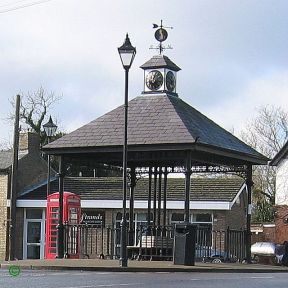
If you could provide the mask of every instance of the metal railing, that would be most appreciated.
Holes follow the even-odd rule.
[[[101,258],[118,259],[120,255],[121,240],[119,227],[79,224],[75,225],[64,224],[64,253],[67,258],[72,258],[76,255],[81,258]],[[127,232],[127,239],[129,239],[129,243],[127,247],[128,255],[129,259],[157,260],[155,259],[169,260],[173,260],[174,238],[174,231],[175,227],[171,225],[163,226],[148,226],[144,223],[137,226],[136,231]],[[240,261],[246,258],[246,230],[235,230],[229,229],[221,231],[212,230],[208,228],[198,227],[196,237],[196,247],[195,256],[196,260],[219,255],[225,260]]]
[[[139,259],[152,260],[161,259],[172,260],[173,254],[173,239],[174,227],[170,225],[164,226],[154,226],[152,225],[148,226],[144,224],[140,224],[136,229],[135,238],[132,245],[127,246],[128,252],[128,256],[132,259]]]
[[[226,230],[214,230],[203,228],[202,227],[197,229],[196,242],[196,247],[195,256],[197,260],[210,257],[218,257],[223,259],[226,261],[241,261],[246,258],[246,230],[236,230],[227,228]]]

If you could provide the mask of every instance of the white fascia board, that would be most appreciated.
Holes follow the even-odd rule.
[[[190,201],[190,209],[205,210],[231,210],[230,203],[231,202],[217,201]]]
[[[46,200],[17,200],[16,205],[19,208],[46,208],[47,202]]]
[[[84,208],[120,209],[122,209],[123,205],[123,200],[81,200],[81,207]],[[230,210],[231,204],[230,202],[210,201],[190,201],[190,209],[205,210]],[[35,207],[36,208],[46,208],[46,200],[17,200],[17,207],[22,208],[20,207],[26,208],[30,207],[31,208]],[[184,201],[167,201],[167,206],[166,204],[167,209],[184,210]],[[147,201],[134,201],[134,209],[148,209]],[[129,200],[126,203],[127,208],[129,208]],[[151,203],[151,208],[153,208],[153,203]],[[161,206],[163,207],[163,201]]]

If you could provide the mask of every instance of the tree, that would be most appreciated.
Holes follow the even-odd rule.
[[[20,114],[20,120],[23,125],[24,123],[24,129],[30,129],[40,135],[40,143],[45,145],[46,138],[45,134],[43,130],[43,125],[47,117],[50,110],[55,103],[61,99],[61,97],[55,95],[54,92],[46,92],[42,86],[37,91],[33,92],[29,92],[25,94],[21,95]],[[9,100],[14,108],[15,106],[15,99]],[[14,120],[14,115],[10,114],[9,117],[10,120]],[[62,135],[62,133],[59,134]]]
[[[244,131],[241,131],[241,138],[248,144],[269,158],[272,159],[275,155],[284,145],[288,139],[288,113],[280,107],[272,106],[259,107],[257,116],[249,122]],[[259,222],[268,222],[273,221],[274,216],[273,209],[275,203],[276,181],[276,171],[274,167],[268,166],[254,166],[253,179],[254,183],[253,192],[253,204],[254,208],[253,215],[253,220]]]

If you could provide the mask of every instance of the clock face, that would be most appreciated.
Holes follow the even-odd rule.
[[[166,86],[168,91],[173,92],[175,88],[176,84],[176,80],[174,75],[173,72],[169,71],[166,75]]]
[[[146,77],[146,86],[151,90],[157,90],[162,86],[163,82],[163,76],[161,72],[157,70],[153,70],[149,72]]]

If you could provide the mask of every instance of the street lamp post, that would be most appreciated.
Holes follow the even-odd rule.
[[[118,50],[125,73],[125,90],[124,113],[124,132],[123,155],[123,208],[121,224],[121,239],[120,262],[120,267],[127,267],[128,262],[127,255],[127,224],[126,209],[127,187],[127,145],[128,107],[128,78],[129,70],[133,62],[134,58],[136,54],[136,48],[132,46],[129,38],[127,33],[126,38],[123,45],[117,49]]]
[[[54,124],[50,115],[49,121],[45,124],[43,126],[45,133],[47,137],[47,141],[49,145],[50,142],[52,137],[55,136],[55,133],[57,129],[57,125]],[[50,175],[51,167],[50,158],[50,154],[48,154],[48,160],[47,158],[48,165],[47,182],[47,198],[50,193]]]

